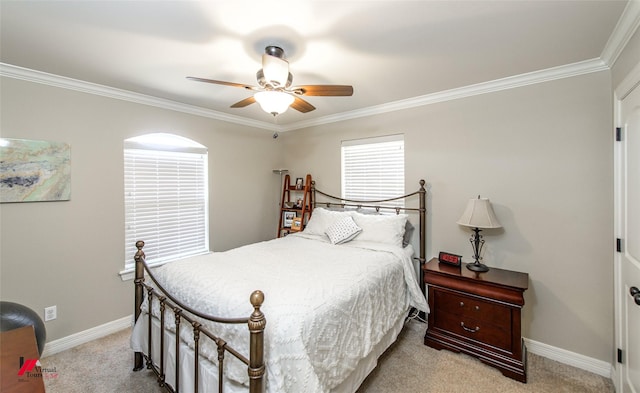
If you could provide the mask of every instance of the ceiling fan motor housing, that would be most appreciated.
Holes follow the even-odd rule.
[[[289,72],[289,63],[284,58],[284,52],[281,47],[273,46],[269,46],[265,48],[265,54],[262,55],[262,72],[266,85],[272,88],[284,88],[287,84],[287,82],[291,74]],[[260,76],[258,72],[257,77],[258,81],[260,81]]]
[[[270,45],[272,46],[267,46],[265,49],[265,53],[271,56],[273,56],[279,58],[284,59],[284,51],[281,47]]]
[[[271,83],[267,83],[267,81],[264,75],[263,69],[261,69],[256,72],[256,78],[260,86],[266,89],[268,84],[272,88],[274,88]],[[289,71],[287,80],[284,86],[276,86],[281,88],[288,89],[292,84],[293,76]]]

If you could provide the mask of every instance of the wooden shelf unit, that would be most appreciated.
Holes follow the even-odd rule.
[[[277,237],[285,236],[290,233],[303,230],[311,215],[313,210],[313,205],[311,189],[312,178],[309,173],[303,180],[302,188],[298,188],[296,184],[291,182],[291,178],[288,173],[284,179],[282,195],[280,206],[280,214]],[[300,229],[292,228],[290,224],[285,222],[285,213],[293,214],[300,219]],[[298,206],[287,207],[287,205],[293,204],[295,205],[297,201],[301,201]]]

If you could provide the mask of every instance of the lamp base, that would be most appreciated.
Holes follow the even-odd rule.
[[[467,266],[468,269],[477,272],[486,272],[490,270],[487,266],[481,263],[477,262],[473,263],[468,263]]]

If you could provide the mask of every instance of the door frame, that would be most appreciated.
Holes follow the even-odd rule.
[[[620,193],[621,189],[623,170],[621,161],[623,144],[615,142],[615,131],[616,127],[622,127],[621,120],[622,101],[636,88],[640,89],[640,63],[638,63],[614,90],[614,128],[613,126],[614,137],[614,238],[621,238],[623,233],[622,223],[620,218],[621,212],[621,207],[620,205],[621,197]],[[621,268],[622,254],[614,250],[614,325],[614,337],[612,381],[614,385],[616,392],[621,392],[623,385],[623,375],[620,369],[622,365],[617,362],[617,349],[622,347],[623,324],[621,320],[623,316],[623,298],[626,294],[622,285]]]

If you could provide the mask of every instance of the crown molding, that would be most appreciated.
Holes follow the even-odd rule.
[[[0,76],[8,77],[107,97],[171,110],[276,132],[283,132],[370,116],[484,94],[595,72],[607,70],[613,66],[633,35],[640,25],[640,1],[629,1],[624,10],[600,57],[589,60],[467,86],[396,101],[360,109],[293,123],[286,125],[278,125],[228,114],[196,106],[88,82],[29,69],[0,62]]]
[[[185,113],[252,127],[273,131],[280,131],[277,125],[245,118],[175,101],[142,94],[84,81],[48,73],[29,69],[5,63],[0,63],[0,75],[11,78],[87,93],[141,104]]]
[[[629,1],[626,6],[613,31],[600,57],[609,67],[613,67],[618,58],[640,25],[640,1]]]
[[[360,109],[293,123],[286,125],[278,125],[244,118],[195,106],[106,86],[20,67],[0,62],[0,76],[4,76],[48,85],[137,103],[215,119],[228,122],[278,132],[284,132],[391,112],[484,94],[565,78],[601,71],[608,70],[609,66],[599,58],[584,61],[467,86],[410,98],[391,102]]]
[[[622,100],[636,88],[640,83],[640,63],[638,63],[627,75],[619,84],[614,91],[616,99]]]
[[[290,131],[315,126],[375,115],[448,101],[510,89],[570,77],[607,70],[610,68],[599,58],[593,59],[561,66],[481,83],[410,98],[356,110],[294,123],[282,126],[281,132]]]

